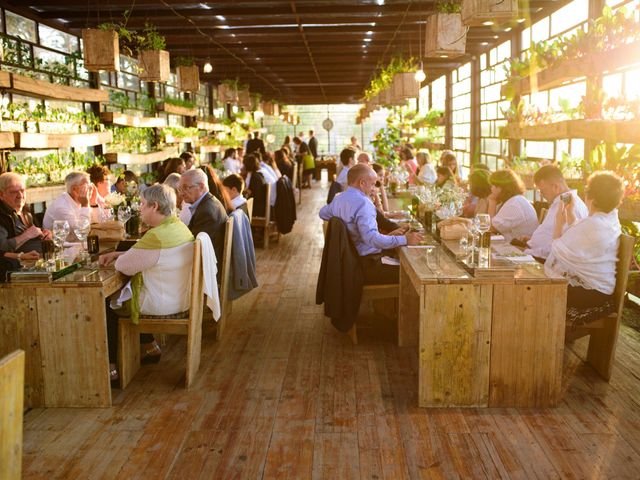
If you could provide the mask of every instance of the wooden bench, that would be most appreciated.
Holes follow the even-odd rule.
[[[0,359],[0,384],[1,388],[0,401],[0,478],[4,480],[19,480],[21,476],[22,457],[23,413],[25,353],[20,349]]]
[[[187,388],[191,385],[199,368],[201,356],[202,322],[204,291],[204,283],[202,263],[202,249],[200,241],[196,239],[194,245],[190,300],[190,307],[187,316],[179,318],[157,317],[141,317],[138,324],[133,324],[129,318],[119,318],[119,353],[118,358],[121,388],[125,388],[130,382],[140,367],[140,333],[154,333],[187,336],[187,350],[185,384]]]

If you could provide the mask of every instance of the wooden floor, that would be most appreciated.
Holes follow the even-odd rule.
[[[192,389],[183,389],[184,340],[170,340],[160,364],[143,368],[126,391],[114,391],[114,407],[107,409],[37,409],[25,414],[24,478],[217,479],[293,478],[297,479],[506,478],[634,478],[640,478],[640,334],[623,327],[612,382],[605,383],[569,349],[565,354],[565,390],[563,403],[554,410],[482,409],[417,409],[417,351],[395,346],[394,325],[370,314],[364,316],[359,346],[352,346],[347,337],[336,332],[314,302],[316,280],[322,248],[322,230],[316,213],[326,197],[326,185],[316,184],[311,191],[305,189],[296,229],[267,251],[258,251],[260,288],[235,303],[226,338],[218,344],[212,324],[205,325],[202,366]],[[585,345],[577,344],[574,349],[582,354]]]

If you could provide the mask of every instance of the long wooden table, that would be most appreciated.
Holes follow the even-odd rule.
[[[419,349],[419,406],[426,407],[463,406],[474,407],[552,407],[560,400],[567,286],[564,280],[547,278],[541,264],[518,265],[512,277],[482,278],[463,266],[455,256],[456,242],[439,244],[433,240],[433,249],[403,247],[400,251],[399,345],[417,345]]]
[[[111,391],[108,366],[105,299],[125,284],[126,277],[112,269],[99,270],[79,270],[51,283],[9,283],[0,286],[0,357],[16,349],[23,349],[26,353],[25,376],[25,407],[111,407]]]

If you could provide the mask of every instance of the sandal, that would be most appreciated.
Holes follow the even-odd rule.
[[[158,344],[154,341],[149,347],[144,349],[141,358],[141,364],[147,364],[158,363],[160,360],[162,352]]]

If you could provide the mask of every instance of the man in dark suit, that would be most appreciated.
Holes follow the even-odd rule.
[[[201,232],[206,232],[210,237],[216,256],[218,263],[220,263],[223,255],[225,230],[228,215],[219,200],[209,193],[208,180],[206,174],[200,169],[185,171],[181,176],[179,185],[179,189],[183,197],[184,201],[190,204],[189,208],[192,214],[188,227],[195,237]]]
[[[260,133],[256,131],[254,134],[254,138],[248,141],[246,147],[245,155],[251,154],[257,151],[259,151],[263,159],[266,157],[266,151],[265,146],[263,140],[259,137]]]
[[[308,145],[311,153],[314,159],[314,160],[318,157],[318,153],[317,151],[318,147],[318,143],[317,139],[314,135],[314,131],[313,130],[309,130],[309,136]]]

